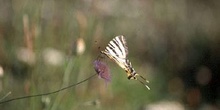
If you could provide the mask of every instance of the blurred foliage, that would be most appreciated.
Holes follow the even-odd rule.
[[[136,81],[128,81],[123,70],[110,60],[105,59],[111,69],[112,78],[112,82],[107,84],[102,80],[97,77],[90,80],[71,89],[63,91],[58,94],[34,98],[19,100],[0,105],[0,110],[69,110],[88,109],[93,110],[102,109],[106,110],[115,109],[124,109],[128,110],[139,109],[157,110],[162,108],[168,110],[170,106],[177,110],[188,109],[214,110],[219,109],[220,101],[220,82],[219,78],[220,66],[220,2],[217,0],[181,0],[177,1],[171,0],[130,0],[126,1],[114,0],[67,0],[63,1],[51,0],[0,0],[0,98],[10,92],[12,93],[3,100],[34,94],[50,92],[85,79],[95,73],[93,66],[93,62],[99,54],[100,49],[104,49],[108,42],[114,37],[118,35],[123,35],[126,37],[129,49],[129,58],[137,72],[149,79],[151,90],[149,91]]]

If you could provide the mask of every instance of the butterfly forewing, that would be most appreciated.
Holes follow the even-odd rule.
[[[102,51],[102,53],[103,53],[109,57],[109,58],[113,60],[122,68],[126,71],[128,72],[128,71],[132,69],[129,61],[127,60],[128,50],[125,38],[123,37],[125,36],[117,36],[112,40],[110,41],[105,50],[106,51]],[[129,74],[131,74],[130,72]]]
[[[126,42],[124,36],[117,36],[112,40],[111,40],[105,50],[106,52],[113,56],[117,58],[121,58],[126,59],[128,52]]]
[[[115,37],[111,42],[110,40],[110,44],[115,45],[117,49],[118,52],[116,53],[118,53],[120,58],[124,58],[125,59],[127,57],[128,51],[126,42],[124,36],[119,36]]]

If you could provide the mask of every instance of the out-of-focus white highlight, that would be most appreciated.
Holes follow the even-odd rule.
[[[64,62],[64,54],[60,51],[53,48],[46,48],[43,52],[43,58],[46,64],[54,65],[55,66],[59,66],[63,64]]]

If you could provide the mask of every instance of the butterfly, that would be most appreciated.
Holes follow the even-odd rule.
[[[101,53],[106,55],[107,57],[115,62],[123,69],[124,69],[127,74],[128,80],[133,79],[137,80],[144,85],[150,90],[149,86],[146,83],[150,82],[147,80],[142,76],[136,73],[136,72],[132,66],[131,62],[129,61],[127,57],[128,55],[128,49],[125,37],[122,35],[118,36],[117,36],[110,41],[103,52],[102,50]],[[142,81],[143,80],[145,81]]]

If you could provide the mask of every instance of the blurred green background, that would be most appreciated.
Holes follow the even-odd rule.
[[[22,96],[51,92],[83,80],[96,73],[93,68],[93,62],[100,53],[100,49],[104,49],[108,42],[117,35],[125,35],[129,49],[129,59],[137,72],[145,77],[150,81],[149,85],[151,88],[150,92],[142,85],[133,80],[129,81],[124,71],[113,62],[107,59],[105,60],[110,68],[112,76],[112,81],[107,84],[97,76],[77,86],[53,95],[18,100],[6,103],[0,105],[0,110],[104,110],[210,110],[215,110],[220,109],[220,33],[220,1],[216,0],[131,0],[124,1],[116,0],[67,0],[63,1],[55,0],[0,0],[0,99],[4,97],[7,93],[12,92],[7,97],[1,100],[2,101]]]

